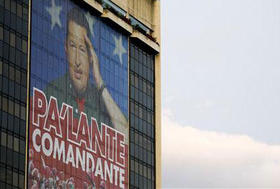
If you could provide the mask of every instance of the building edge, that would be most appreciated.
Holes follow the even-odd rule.
[[[155,57],[155,115],[155,121],[156,129],[155,127],[156,139],[156,168],[156,188],[161,188],[161,136],[161,55],[159,52]],[[153,30],[154,28],[153,37],[157,38],[156,39],[159,44],[159,48],[161,49],[161,32],[160,34],[161,29],[160,22],[160,0],[155,0],[153,3]]]
[[[30,66],[31,60],[31,28],[32,20],[31,22],[32,12],[32,0],[29,0],[28,11],[28,44],[27,63],[27,86],[26,105],[26,140],[25,149],[26,147],[25,156],[25,173],[24,182],[25,189],[27,189],[28,183],[28,168],[29,150],[29,111],[30,87],[30,70],[31,64]]]

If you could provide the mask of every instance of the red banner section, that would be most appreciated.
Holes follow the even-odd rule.
[[[44,92],[34,87],[33,90],[33,95],[30,100],[30,116],[29,139],[29,151],[28,184],[29,188],[128,188],[128,148],[126,140],[128,140],[124,134],[105,124],[98,124],[95,118],[81,112],[78,119],[73,117],[73,108],[71,105],[64,103],[59,107],[56,98],[52,96],[48,100]]]

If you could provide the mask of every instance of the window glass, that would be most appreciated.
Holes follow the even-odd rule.
[[[19,135],[19,120],[16,116],[14,119],[14,130],[15,134]]]
[[[18,185],[18,173],[14,172],[13,173],[13,185],[17,187]]]
[[[9,112],[10,114],[14,114],[14,102],[10,100],[9,101]]]
[[[13,47],[15,47],[15,34],[11,32],[10,33],[10,45]]]
[[[0,151],[1,152],[0,155],[0,160],[2,163],[6,163],[6,147],[1,146]]]
[[[14,138],[14,151],[19,152],[19,139],[15,137]]]
[[[0,181],[5,181],[6,173],[6,169],[4,167],[0,166]]]
[[[27,21],[28,19],[28,9],[24,7],[23,8],[23,19]]]
[[[25,165],[25,156],[23,155],[19,155],[19,170],[24,171]]]
[[[135,162],[135,167],[134,168],[136,169],[134,169],[137,174],[139,171],[139,166],[138,162]]]
[[[16,4],[15,0],[11,0],[11,12],[15,14],[16,14]]]
[[[3,66],[3,72],[2,72],[4,76],[8,77],[8,69],[9,67],[6,61],[5,63],[4,61]]]
[[[20,153],[24,154],[25,152],[25,141],[24,140],[20,140]]]
[[[8,184],[12,184],[12,176],[13,178],[12,170],[7,170],[6,180]]]
[[[26,133],[25,132],[26,124],[25,120],[20,120],[20,136],[24,136],[25,138]]]
[[[17,49],[21,49],[22,47],[22,41],[20,37],[18,36],[16,36],[16,47]]]
[[[21,119],[25,120],[25,112],[26,114],[25,110],[25,106],[21,106]]]
[[[133,172],[134,170],[134,161],[130,161],[130,168]]]
[[[20,75],[20,71],[18,70],[16,70],[15,78],[16,82],[20,84],[21,79]]]
[[[2,128],[7,128],[7,113],[6,112],[2,112],[2,121],[1,119],[2,123]]]
[[[0,40],[3,40],[3,26],[0,26]]]
[[[2,146],[6,146],[7,144],[7,134],[3,132],[1,132],[1,144]]]
[[[130,174],[130,184],[133,185],[134,185],[134,175],[132,175],[131,171]],[[132,187],[131,186],[131,188],[132,188]]]
[[[7,139],[8,137],[7,146],[8,148],[13,149],[13,136],[8,134],[6,135],[8,136]]]
[[[4,29],[4,41],[7,43],[9,43],[9,35],[10,35],[8,30]],[[5,48],[4,49],[5,51]]]
[[[10,45],[9,52],[10,50],[9,58],[10,62],[15,63],[15,48],[11,46]]]
[[[15,107],[14,114],[15,116],[20,117],[20,112],[19,114],[20,110],[19,106],[20,108],[19,104],[15,103]]]
[[[19,188],[22,189],[24,188],[24,175],[20,174],[19,175]]]
[[[14,167],[18,167],[19,161],[19,153],[18,152],[14,152],[13,155],[13,165]]]
[[[21,101],[25,102],[26,101],[26,97],[27,93],[26,94],[27,90],[24,86],[21,86]],[[25,120],[25,111],[23,112],[21,112],[22,117],[20,118],[23,119]]]
[[[21,84],[24,86],[26,86],[27,76],[25,72],[21,72],[21,76],[22,80],[21,78]]]
[[[15,76],[15,69],[11,66],[9,66],[9,79],[13,81]]]
[[[22,51],[25,53],[27,53],[27,41],[26,40],[22,40]]]
[[[22,17],[22,5],[18,4],[17,5],[17,16]]]
[[[5,8],[8,10],[10,10],[10,0],[5,0]]]
[[[3,63],[0,59],[0,75],[2,75],[3,65]]]

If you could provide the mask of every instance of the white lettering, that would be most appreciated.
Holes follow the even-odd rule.
[[[36,136],[38,136],[36,135],[41,136],[41,131],[38,129],[36,129],[33,131],[32,138],[34,149],[38,152],[40,152],[41,145],[37,145],[36,140]]]
[[[49,133],[44,133],[42,137],[42,145],[43,151],[46,156],[50,156],[53,150],[53,142],[51,137]],[[46,140],[50,141],[49,142],[49,149],[47,149]]]

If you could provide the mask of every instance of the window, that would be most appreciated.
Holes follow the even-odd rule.
[[[25,53],[27,53],[27,41],[26,40],[22,40],[22,51]]]
[[[0,40],[3,40],[3,26],[0,26]]]
[[[20,110],[19,106],[20,108],[19,104],[15,103],[15,108],[14,115],[18,117],[20,117],[20,112],[19,114]]]
[[[14,151],[19,152],[19,139],[15,137],[14,138],[14,149],[13,147]]]
[[[25,156],[23,155],[19,155],[19,170],[24,171],[25,161]]]
[[[25,141],[24,140],[20,140],[20,153],[23,154],[25,153]]]
[[[22,80],[21,78],[21,84],[24,86],[26,86],[27,76],[25,72],[21,72],[21,76]]]
[[[14,113],[14,102],[10,100],[9,101],[9,111],[8,112],[13,115]]]
[[[9,170],[7,170],[6,180],[8,184],[12,184],[12,176],[13,178],[12,170],[7,169]]]
[[[22,5],[18,4],[17,5],[17,15],[18,17],[22,17]]]
[[[23,189],[24,187],[24,175],[20,174],[19,175],[19,188]]]
[[[18,70],[16,70],[15,78],[16,82],[20,84],[21,79],[20,75],[20,71]]]
[[[10,43],[9,44],[13,47],[15,47],[15,34],[11,32],[10,33]]]
[[[10,0],[5,0],[5,8],[8,10],[10,10]]]
[[[0,75],[2,75],[3,63],[0,59]]]
[[[25,120],[26,119],[25,114],[26,113],[25,110],[25,106],[21,106],[21,119]]]
[[[9,31],[6,29],[4,29],[4,41],[7,43],[9,43]],[[4,49],[5,51],[5,48]]]
[[[17,187],[18,185],[18,173],[14,172],[13,173],[13,185]]]
[[[0,155],[0,160],[2,163],[6,163],[6,150],[7,152],[6,147],[1,146],[0,151],[1,152]]]
[[[16,4],[15,0],[11,0],[11,12],[15,14],[16,14]]]
[[[26,21],[28,21],[28,9],[24,7],[23,8],[23,19]]]
[[[5,166],[4,168],[1,164],[0,169],[0,181],[5,181],[6,173],[6,171]]]
[[[8,135],[7,139],[8,137],[7,143],[7,147],[11,149],[13,149],[13,136],[8,134],[7,137]]]
[[[2,97],[2,110],[6,112],[8,111],[8,100],[4,97]]]
[[[9,66],[9,79],[13,81],[14,81],[15,77],[15,69],[11,66]]]
[[[6,146],[7,145],[7,141],[6,143],[7,140],[7,136],[6,133],[2,132],[1,133],[1,144],[2,146]]]
[[[22,47],[22,41],[20,37],[18,36],[16,36],[16,47],[17,49],[21,49]]]

